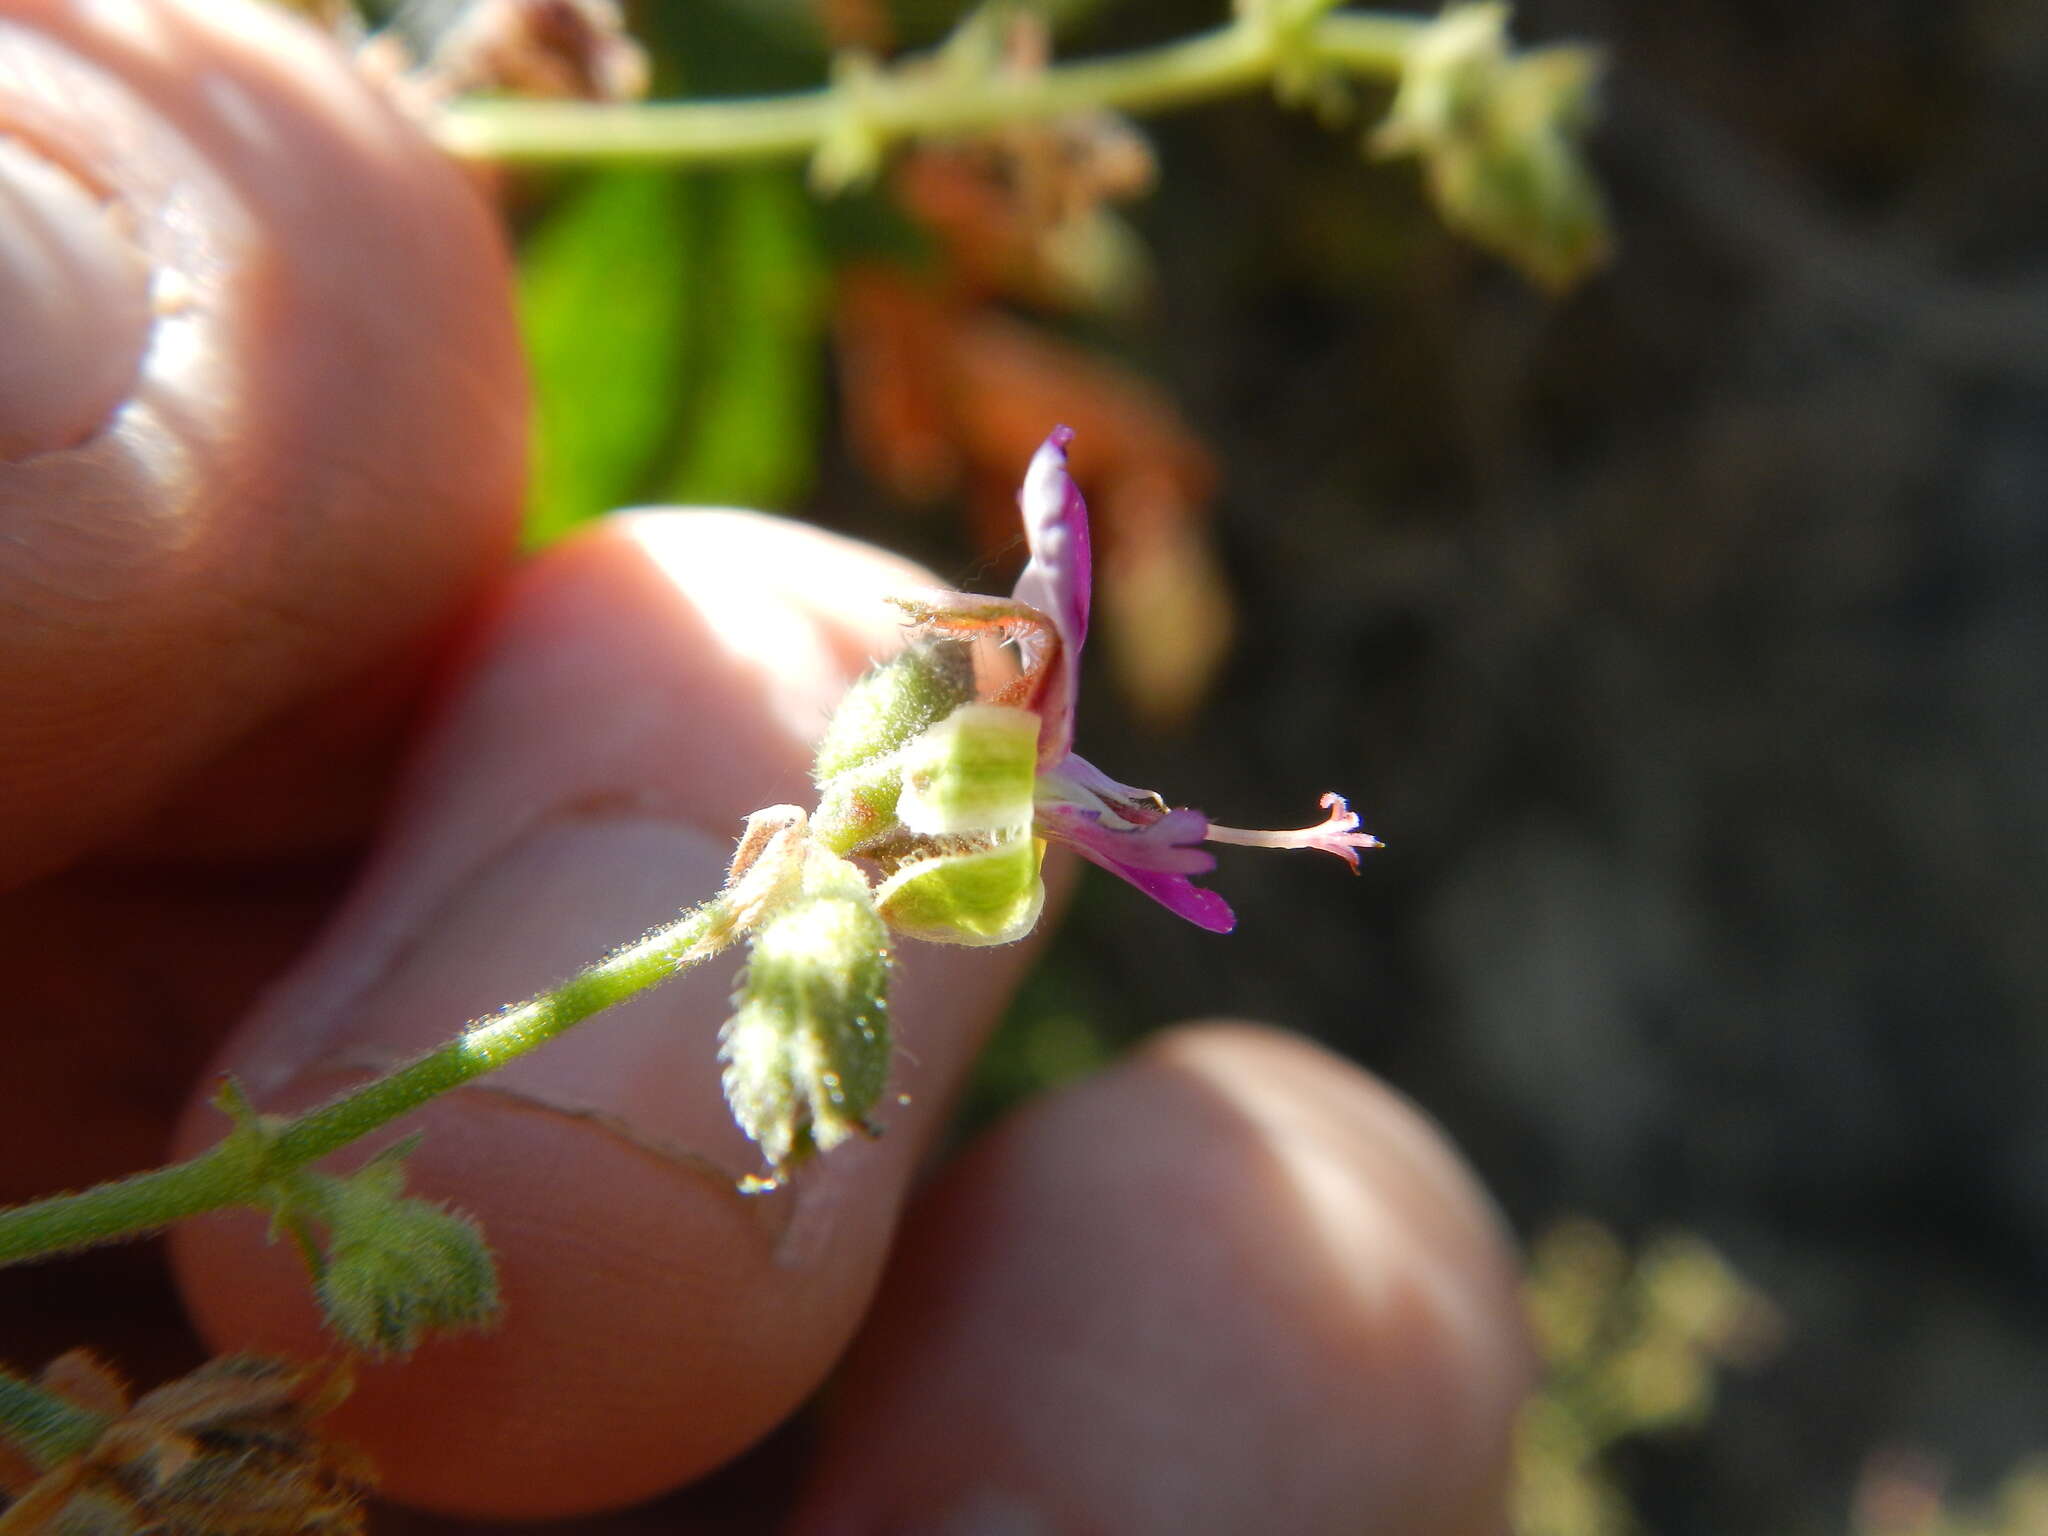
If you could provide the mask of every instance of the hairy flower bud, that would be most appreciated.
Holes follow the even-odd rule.
[[[822,797],[812,824],[813,836],[830,851],[845,854],[897,830],[897,801],[902,777],[895,753],[974,696],[973,668],[968,646],[950,639],[915,643],[853,685],[839,705],[817,751],[813,773]]]
[[[1598,57],[1583,48],[1550,48],[1517,54],[1508,45],[1508,6],[1482,3],[1450,6],[1412,46],[1388,117],[1369,142],[1374,153],[1385,156],[1414,153],[1422,159],[1430,191],[1445,221],[1521,268],[1530,278],[1553,290],[1566,289],[1604,261],[1610,248],[1604,206],[1578,144],[1591,120]]]
[[[721,1032],[724,1092],[738,1124],[759,1147],[772,1175],[749,1186],[772,1189],[801,1161],[871,1127],[866,1119],[886,1085],[890,1053],[886,998],[889,967],[888,932],[876,914],[866,878],[849,862],[813,845],[799,890],[757,926],[751,936],[751,956],[732,1017]]]

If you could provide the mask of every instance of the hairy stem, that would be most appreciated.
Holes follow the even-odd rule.
[[[1251,15],[1212,31],[1138,52],[1053,65],[1035,74],[994,74],[894,66],[817,90],[782,96],[612,106],[570,102],[458,101],[441,111],[436,136],[453,153],[501,161],[586,161],[720,164],[806,155],[852,126],[881,146],[911,137],[967,135],[1007,124],[1094,109],[1157,112],[1240,92],[1272,80],[1283,66],[1319,65],[1362,77],[1398,78],[1410,44],[1429,24],[1428,18],[1340,11],[1285,30]]]
[[[79,1192],[0,1210],[0,1266],[148,1232],[203,1212],[253,1202],[271,1179],[311,1163],[429,1101],[545,1043],[587,1017],[643,992],[725,947],[738,932],[734,918],[723,899],[714,899],[573,976],[560,986],[470,1025],[449,1042],[376,1080],[276,1125],[259,1159],[230,1139],[189,1160]],[[14,1423],[0,1402],[0,1422]]]

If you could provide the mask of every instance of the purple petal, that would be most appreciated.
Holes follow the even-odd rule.
[[[1187,878],[1148,871],[1114,870],[1120,876],[1177,915],[1208,931],[1226,935],[1235,928],[1235,915],[1226,900],[1214,892],[1194,885]]]
[[[1118,828],[1103,824],[1101,814],[1069,806],[1040,807],[1036,830],[1129,883],[1186,920],[1212,932],[1227,933],[1235,927],[1234,913],[1222,896],[1194,885],[1190,877],[1214,868],[1215,859],[1198,846],[1207,825],[1206,818],[1193,810],[1175,810],[1144,827]]]
[[[1228,934],[1235,926],[1234,913],[1224,898],[1212,891],[1194,885],[1188,875],[1126,864],[1084,842],[1058,838],[1081,856],[1129,883],[1181,917],[1209,931]]]
[[[1012,596],[1044,614],[1053,623],[1062,647],[1038,705],[1041,718],[1040,763],[1055,763],[1065,757],[1071,747],[1081,653],[1087,634],[1092,588],[1091,551],[1085,502],[1068,471],[1066,449],[1074,435],[1070,427],[1056,426],[1029,464],[1018,498],[1031,555]]]
[[[1125,822],[1142,828],[1171,815],[1200,816],[1198,811],[1171,812],[1157,793],[1116,781],[1086,759],[1072,753],[1054,766],[1041,766],[1034,795],[1040,807],[1071,806],[1090,811],[1105,811]],[[1203,832],[1187,841],[1206,840],[1206,819]]]
[[[1034,821],[1040,834],[1072,846],[1105,867],[1191,876],[1213,870],[1217,859],[1201,846],[1209,823],[1198,811],[1176,809],[1148,826],[1135,827],[1107,825],[1101,813],[1066,805],[1039,805]]]

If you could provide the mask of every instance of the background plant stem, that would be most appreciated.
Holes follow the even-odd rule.
[[[1154,112],[1241,92],[1270,80],[1280,64],[1320,64],[1351,75],[1398,78],[1410,44],[1430,19],[1346,11],[1327,15],[1285,34],[1255,16],[1148,50],[1051,66],[1039,73],[1007,75],[948,70],[943,59],[924,59],[841,80],[820,90],[784,96],[623,105],[565,102],[459,101],[442,110],[436,136],[454,154],[499,161],[580,161],[721,164],[806,155],[851,126],[882,144],[910,137],[962,135],[1023,121],[1097,109]]]

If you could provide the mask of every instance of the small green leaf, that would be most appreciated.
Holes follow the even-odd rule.
[[[554,539],[579,522],[643,497],[677,428],[690,352],[692,249],[697,220],[692,184],[671,173],[614,170],[591,174],[559,203],[526,242],[520,263],[519,310],[533,376],[535,465],[526,533],[531,545]]]
[[[387,1206],[374,1223],[363,1223],[345,1236],[339,1228],[328,1250],[325,1272],[316,1290],[329,1324],[349,1343],[373,1355],[400,1356],[410,1353],[429,1330],[484,1327],[493,1322],[500,1311],[495,1271],[487,1245],[474,1221],[443,1206],[409,1198]]]
[[[1507,6],[1491,2],[1451,5],[1410,45],[1402,79],[1386,119],[1369,140],[1369,149],[1381,156],[1412,154],[1421,158],[1432,197],[1446,223],[1518,266],[1530,279],[1554,291],[1564,291],[1603,263],[1611,252],[1607,218],[1598,186],[1583,158],[1581,142],[1592,122],[1599,60],[1584,48],[1551,48],[1518,54],[1509,47]]]
[[[827,277],[812,207],[794,173],[777,168],[732,173],[707,184],[705,257],[693,283],[701,340],[678,457],[661,494],[678,502],[786,510],[797,507],[810,492],[823,410],[823,334]]]
[[[414,1143],[408,1139],[345,1177],[303,1171],[275,1184],[273,1206],[278,1220],[308,1251],[317,1296],[330,1327],[352,1346],[376,1356],[409,1354],[429,1330],[486,1327],[498,1317],[499,1299],[494,1262],[475,1221],[440,1204],[405,1195],[402,1160]],[[314,1226],[325,1228],[325,1242],[316,1242],[311,1234]]]

